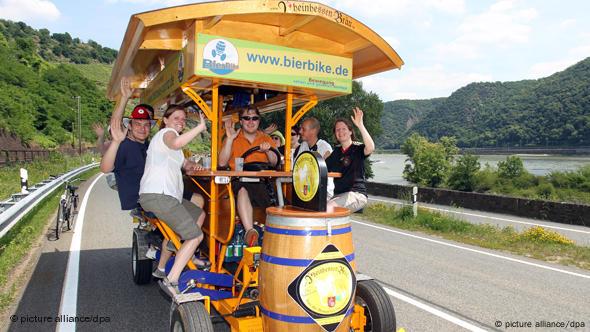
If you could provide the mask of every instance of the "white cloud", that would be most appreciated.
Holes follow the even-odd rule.
[[[560,22],[559,27],[564,30],[565,30],[569,29],[573,27],[577,24],[577,20],[572,18],[568,18],[570,19],[566,19]]]
[[[457,28],[459,35],[456,39],[450,42],[436,44],[433,49],[438,57],[443,57],[454,56],[469,59],[478,58],[481,46],[507,47],[513,44],[520,44],[527,43],[532,30],[530,22],[536,18],[538,14],[534,8],[521,8],[517,6],[517,2],[506,0],[502,0],[493,4],[485,11],[479,14],[471,15],[467,16]]]
[[[462,14],[465,10],[465,0],[431,0],[423,1],[401,0],[326,0],[321,2],[350,14],[355,13],[354,17],[363,17],[367,18],[382,17],[390,18],[393,17],[413,17],[433,11],[451,14]]]
[[[398,49],[401,43],[399,39],[395,37],[391,36],[382,36],[385,41],[387,41],[387,43],[395,49]]]
[[[0,0],[0,17],[15,21],[23,21],[27,22],[36,21],[54,21],[60,18],[61,14],[60,12],[53,2],[46,0]]]
[[[107,0],[107,3],[116,4],[114,3],[124,2],[128,3],[146,5],[144,6],[160,5],[159,8],[182,5],[185,4],[199,2],[203,2],[206,0],[192,0],[194,1],[188,0]]]
[[[587,45],[582,45],[572,48],[566,52],[566,55],[562,59],[558,59],[553,61],[540,62],[533,64],[529,70],[529,77],[535,79],[550,76],[556,72],[561,71],[574,64],[584,59],[590,55],[590,44],[585,44]]]
[[[364,89],[377,93],[383,101],[388,101],[400,99],[419,99],[449,96],[454,91],[472,82],[491,81],[492,77],[489,75],[478,73],[454,72],[449,71],[440,64],[416,68],[403,68],[400,72],[396,70],[381,74],[368,77],[361,79]]]

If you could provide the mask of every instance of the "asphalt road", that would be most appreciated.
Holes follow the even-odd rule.
[[[363,222],[355,215],[353,226],[358,270],[373,277],[385,287],[395,306],[399,326],[409,331],[505,330],[506,322],[536,325],[542,321],[585,324],[576,331],[590,331],[590,272],[464,245],[420,234]],[[88,195],[83,222],[79,219],[77,232],[66,233],[59,241],[45,241],[40,258],[14,313],[16,322],[9,325],[10,331],[70,330],[74,325],[59,325],[53,322],[32,322],[46,317],[54,317],[61,313],[89,320],[75,324],[78,331],[164,331],[168,330],[169,302],[161,294],[155,282],[144,286],[136,286],[131,279],[131,219],[127,213],[120,211],[116,193],[107,187],[104,177],[100,177]],[[572,328],[559,329],[537,328],[536,331],[576,330]],[[91,180],[82,185],[82,191],[90,185]],[[495,325],[498,320],[502,324],[499,329]],[[79,252],[74,246],[80,241]],[[79,265],[74,263],[79,255]]]

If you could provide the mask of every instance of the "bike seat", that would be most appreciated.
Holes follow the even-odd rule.
[[[75,186],[68,185],[68,189],[73,192],[77,190],[78,188],[79,187]]]

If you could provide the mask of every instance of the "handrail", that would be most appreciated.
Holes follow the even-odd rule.
[[[63,183],[80,174],[99,165],[98,163],[93,163],[71,171],[60,176],[40,187],[1,213],[0,214],[0,239],[21,220],[24,215],[25,215],[40,202],[49,195]]]

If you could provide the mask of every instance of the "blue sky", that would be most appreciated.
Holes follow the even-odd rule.
[[[323,0],[318,1],[345,12],[370,27],[382,36],[395,48],[406,63],[402,70],[396,70],[362,79],[365,88],[374,91],[385,101],[400,99],[419,99],[448,96],[455,90],[471,82],[488,81],[510,81],[545,77],[590,56],[590,1],[522,0],[474,1],[452,0]],[[77,1],[63,0],[0,0],[0,17],[25,22],[35,28],[47,28],[52,32],[67,32],[84,40],[92,39],[105,46],[119,49],[130,16],[135,13],[196,1],[113,0]]]

